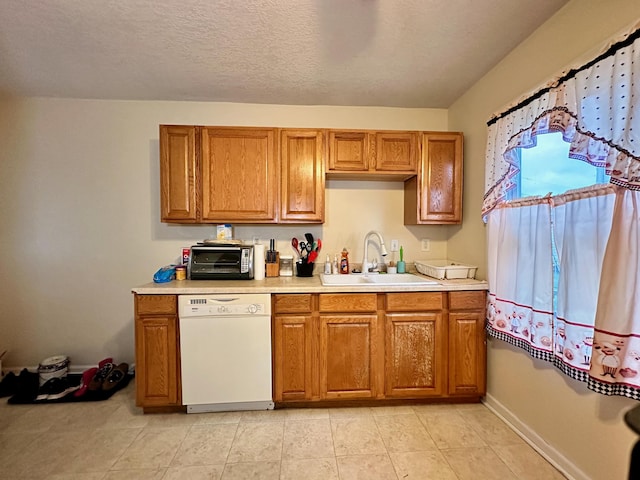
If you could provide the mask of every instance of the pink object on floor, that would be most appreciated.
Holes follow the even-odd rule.
[[[93,367],[83,372],[81,381],[80,388],[73,393],[77,397],[83,396],[88,388],[89,383],[92,379],[98,370],[99,369],[95,367]]]

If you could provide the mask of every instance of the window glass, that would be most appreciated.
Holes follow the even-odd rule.
[[[569,190],[588,186],[599,183],[608,183],[609,179],[602,168],[595,167],[585,162],[568,158],[570,144],[563,140],[560,132],[537,135],[537,145],[532,148],[520,148],[521,164],[519,179],[519,196],[523,197],[539,195],[543,196],[549,193],[555,195],[563,193]]]

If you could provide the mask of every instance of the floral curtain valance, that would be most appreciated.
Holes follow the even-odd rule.
[[[640,121],[640,23],[621,40],[615,43],[600,56],[580,68],[572,70],[514,107],[488,121],[488,135],[486,156],[485,193],[482,209],[483,216],[493,209],[514,185],[513,181],[520,168],[517,148],[529,148],[536,145],[536,136],[543,133],[562,132],[564,140],[570,143],[570,157],[601,167],[605,167],[613,184],[640,191],[640,128],[634,128]]]

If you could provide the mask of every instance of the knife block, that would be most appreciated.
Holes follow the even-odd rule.
[[[280,272],[280,259],[279,252],[276,252],[276,256],[275,263],[266,263],[266,277],[278,277]]]

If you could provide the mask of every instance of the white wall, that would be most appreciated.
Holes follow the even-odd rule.
[[[464,224],[451,235],[448,244],[449,256],[464,252],[474,256],[470,260],[482,265],[481,274],[486,266],[485,229],[480,217],[484,185],[484,156],[486,137],[486,121],[506,105],[556,75],[564,68],[580,61],[593,58],[607,39],[640,19],[640,3],[636,0],[573,0],[470,89],[449,109],[450,129],[465,132],[465,155]],[[602,396],[587,390],[583,384],[570,379],[545,362],[534,360],[521,350],[497,340],[490,340],[488,350],[488,402],[529,435],[577,478],[608,479],[626,479],[630,450],[637,437],[623,424],[622,413],[638,403],[625,398]]]
[[[157,268],[177,260],[182,248],[212,235],[216,229],[211,226],[175,226],[159,222],[159,188],[158,127],[159,123],[384,129],[447,130],[447,110],[337,107],[305,107],[176,102],[126,102],[30,98],[0,100],[0,203],[2,210],[0,245],[3,253],[0,295],[0,351],[10,350],[3,362],[6,367],[33,366],[50,355],[69,354],[73,365],[92,365],[108,355],[119,361],[134,361],[132,287],[150,282]],[[445,257],[448,227],[442,226],[405,227],[403,223],[403,183],[328,181],[326,196],[326,223],[321,226],[235,226],[235,237],[250,240],[257,235],[263,242],[276,237],[280,251],[291,253],[290,239],[309,231],[325,241],[324,253],[335,253],[347,246],[354,262],[361,262],[364,234],[371,229],[379,229],[388,241],[395,237],[404,245],[408,259]],[[432,238],[432,251],[427,254],[419,253],[419,239]]]

